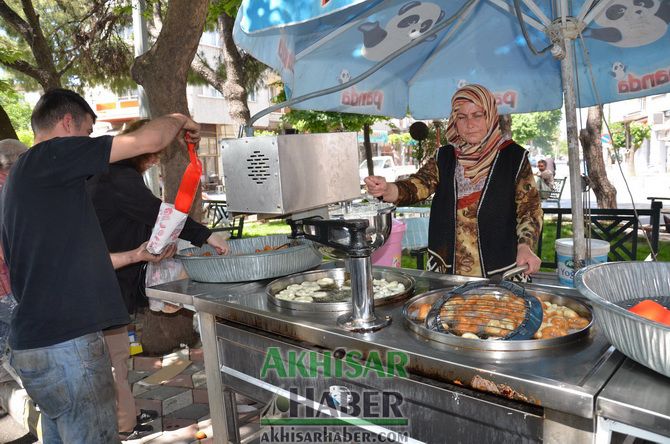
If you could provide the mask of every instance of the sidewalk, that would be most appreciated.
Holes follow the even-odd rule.
[[[140,439],[123,441],[128,443],[175,444],[208,444],[213,443],[212,431],[202,350],[198,348],[186,349],[160,357],[148,357],[140,354],[130,358],[129,367],[129,378],[138,408],[158,411],[158,418],[148,423],[153,426],[154,432]],[[239,420],[241,426],[240,433],[243,438],[252,434],[259,429],[259,414],[263,407],[251,400],[238,395],[237,399]],[[25,403],[27,407],[12,412],[12,416],[17,423],[26,425],[35,434],[38,414]],[[156,385],[146,385],[142,381],[163,369],[173,368],[176,363],[189,364],[176,375]],[[196,433],[201,431],[207,436],[197,440]],[[13,401],[24,403],[23,399]],[[6,394],[0,390],[0,395]]]

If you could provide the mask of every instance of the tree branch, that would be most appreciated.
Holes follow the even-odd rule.
[[[200,55],[196,55],[194,59],[191,64],[191,68],[205,80],[209,84],[217,90],[223,94],[223,80],[217,74],[206,62]]]
[[[27,22],[22,18],[10,7],[7,4],[4,0],[0,0],[0,16],[17,32],[29,43],[32,39],[32,30]]]

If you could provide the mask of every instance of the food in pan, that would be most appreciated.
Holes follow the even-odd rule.
[[[523,321],[526,310],[522,299],[514,296],[486,294],[477,294],[464,296],[457,295],[450,298],[443,306],[440,313],[440,318],[445,329],[451,333],[469,339],[483,339],[496,340],[506,336],[519,327]],[[568,307],[546,301],[542,303],[543,313],[543,321],[533,339],[546,339],[565,336],[588,326],[591,321]],[[428,302],[413,307],[409,314],[415,321],[424,322],[431,306]]]
[[[297,302],[339,302],[346,301],[351,299],[351,285],[349,280],[344,281],[340,286],[333,278],[325,277],[314,281],[305,281],[299,284],[291,284],[274,295],[276,299]],[[375,299],[383,298],[403,293],[406,289],[403,283],[396,281],[388,281],[385,279],[373,279],[373,290]]]

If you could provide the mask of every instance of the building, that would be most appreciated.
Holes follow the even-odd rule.
[[[640,172],[662,173],[670,171],[670,152],[669,148],[670,142],[670,94],[661,94],[604,105],[604,115],[608,122],[629,122],[636,121],[647,123],[651,128],[651,137],[637,150],[635,159],[636,169]]]

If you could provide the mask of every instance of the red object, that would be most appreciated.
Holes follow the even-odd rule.
[[[652,300],[647,299],[640,302],[628,310],[644,318],[670,326],[670,310],[667,309],[662,305]]]
[[[185,213],[189,213],[191,207],[196,195],[202,172],[202,165],[195,151],[195,144],[191,142],[187,134],[186,139],[190,160],[190,161],[183,175],[175,200],[175,208],[179,211]]]

